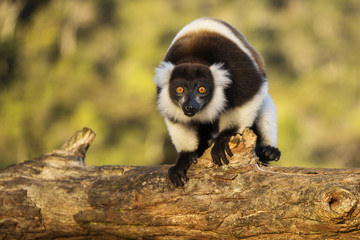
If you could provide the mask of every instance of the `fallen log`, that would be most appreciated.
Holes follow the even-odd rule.
[[[85,166],[85,153],[96,135],[89,129],[85,128],[77,132],[63,147],[39,158],[23,162],[0,170],[0,239],[202,239],[326,239],[349,239],[360,238],[360,217],[359,213],[360,169],[323,169],[271,167],[260,165],[254,151],[256,137],[251,130],[246,130],[243,136],[237,135],[229,142],[234,155],[227,166],[218,167],[212,163],[208,149],[195,165],[191,166],[187,173],[190,179],[183,188],[175,188],[168,179],[167,174],[168,166]]]

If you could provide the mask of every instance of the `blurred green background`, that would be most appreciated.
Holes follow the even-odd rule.
[[[290,0],[247,1],[201,0],[160,0],[148,1],[136,0],[56,1],[24,0],[20,1],[2,0],[0,4],[0,167],[37,157],[60,146],[76,131],[85,126],[92,128],[98,134],[88,152],[86,162],[90,165],[116,164],[121,165],[152,165],[175,161],[176,155],[171,144],[162,118],[156,108],[156,90],[153,81],[154,69],[162,60],[173,37],[184,25],[199,17],[210,16],[223,19],[240,30],[265,59],[271,94],[277,106],[278,120],[278,145],[282,152],[282,158],[277,165],[284,166],[327,167],[360,167],[360,56],[360,0],[314,0],[310,1]]]

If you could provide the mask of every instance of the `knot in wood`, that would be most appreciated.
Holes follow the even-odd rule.
[[[82,158],[83,160],[85,157],[85,155],[89,147],[93,141],[96,135],[93,131],[89,128],[84,127],[83,129],[78,131],[65,143],[62,145],[61,150],[65,152],[69,155],[78,156]]]
[[[60,149],[57,149],[45,155],[46,156],[50,156],[59,157],[61,158],[54,158],[50,160],[54,161],[55,159],[56,165],[61,164],[61,162],[57,160],[59,159],[64,160],[71,160],[81,164],[82,165],[84,165],[84,161],[86,153],[88,149],[94,140],[94,139],[96,135],[90,128],[86,128],[86,127],[81,130],[77,131],[69,140],[62,145]]]
[[[322,195],[321,204],[321,215],[327,219],[331,221],[340,222],[350,219],[353,213],[357,207],[358,201],[356,197],[349,191],[345,189],[340,188],[336,188],[326,192]]]

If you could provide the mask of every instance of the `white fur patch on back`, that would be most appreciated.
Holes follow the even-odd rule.
[[[172,42],[169,48],[169,50],[176,40],[177,40],[181,37],[192,32],[197,32],[203,30],[205,30],[218,33],[219,34],[235,43],[240,49],[248,55],[254,64],[258,69],[260,68],[255,60],[255,58],[251,52],[248,48],[242,41],[246,41],[246,45],[247,44],[250,45],[246,40],[245,36],[243,40],[239,39],[227,26],[216,20],[211,18],[205,18],[207,17],[204,18],[200,18],[193,21],[188,24],[181,29],[175,37]]]
[[[222,64],[218,63],[213,65],[209,68],[213,77],[214,81],[214,90],[213,95],[209,103],[199,112],[192,117],[189,117],[184,114],[180,106],[176,105],[171,99],[169,91],[169,81],[171,74],[172,69],[173,71],[174,65],[166,62],[162,62],[159,68],[156,69],[156,74],[155,81],[161,89],[158,98],[158,108],[164,116],[175,120],[184,123],[191,122],[189,121],[193,120],[205,123],[214,121],[218,118],[220,113],[224,111],[226,106],[227,102],[225,94],[225,89],[228,88],[231,83],[230,75],[228,71],[222,68]]]
[[[259,92],[249,101],[243,105],[235,108],[223,113],[220,117],[219,126],[219,130],[222,131],[226,129],[230,129],[235,127],[238,128],[238,131],[241,135],[245,129],[245,128],[250,127],[253,125],[258,115],[264,100],[268,94],[267,83],[265,82],[262,86]]]

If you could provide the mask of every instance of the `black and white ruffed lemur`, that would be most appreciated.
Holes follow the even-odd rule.
[[[239,31],[224,21],[213,18],[200,18],[190,23],[178,32],[171,44],[162,63],[155,71],[155,80],[157,87],[157,99],[158,107],[164,118],[172,141],[178,153],[178,158],[174,166],[169,169],[169,177],[174,186],[183,186],[188,179],[186,172],[190,165],[197,162],[197,158],[201,156],[208,146],[208,140],[213,139],[214,145],[210,153],[214,163],[220,166],[229,163],[226,154],[231,157],[233,155],[228,145],[231,136],[237,133],[242,134],[245,128],[252,128],[258,137],[256,152],[262,162],[275,161],[279,160],[281,153],[276,147],[277,137],[276,114],[274,104],[268,92],[268,86],[262,58]]]

